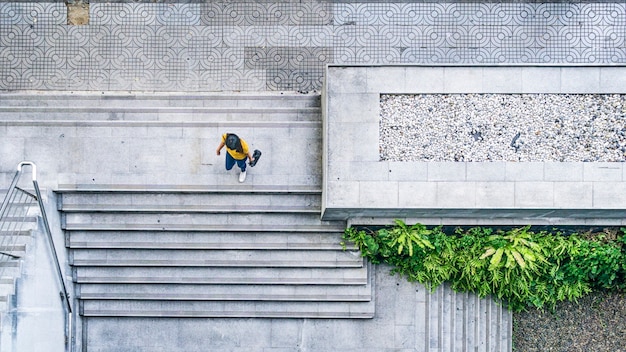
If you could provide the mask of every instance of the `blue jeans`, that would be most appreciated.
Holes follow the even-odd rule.
[[[236,162],[242,172],[246,171],[246,158],[240,160],[234,159],[227,151],[226,154],[226,170],[231,170],[235,164]]]

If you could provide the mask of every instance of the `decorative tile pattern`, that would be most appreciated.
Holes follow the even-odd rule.
[[[20,2],[0,3],[0,89],[56,89],[89,90],[137,89],[148,90],[316,90],[321,88],[323,69],[327,64],[422,64],[553,63],[626,64],[626,5],[623,1],[607,2],[506,3],[492,2],[389,2],[255,1],[242,0],[200,3],[91,3],[90,24],[85,26],[67,26],[67,9],[63,3],[36,3]]]

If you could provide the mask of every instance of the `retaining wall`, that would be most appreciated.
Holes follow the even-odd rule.
[[[626,221],[626,170],[622,162],[399,162],[380,161],[379,142],[380,95],[385,94],[518,93],[583,94],[626,93],[626,66],[356,66],[328,66],[323,94],[324,143],[323,164],[323,219],[348,219],[363,223],[387,222],[391,218],[402,218],[429,224],[554,224],[623,225]]]

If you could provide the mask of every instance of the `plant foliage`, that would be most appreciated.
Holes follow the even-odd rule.
[[[617,290],[626,288],[626,256],[624,244],[626,240],[626,228],[622,228],[620,233],[612,236],[599,235],[593,236],[577,234],[565,235],[560,232],[532,232],[528,226],[506,230],[496,230],[485,227],[477,227],[464,230],[459,228],[452,234],[445,234],[440,227],[429,228],[421,224],[408,225],[397,219],[394,226],[375,230],[348,228],[344,234],[344,240],[353,243],[373,264],[386,263],[393,267],[392,272],[405,276],[409,281],[418,282],[433,290],[444,282],[449,282],[456,292],[474,292],[481,297],[491,295],[506,303],[509,309],[516,311],[524,310],[530,307],[541,308],[552,308],[561,300],[576,300],[594,289]]]

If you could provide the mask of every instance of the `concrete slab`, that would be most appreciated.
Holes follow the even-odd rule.
[[[508,181],[540,181],[544,180],[544,173],[545,167],[543,162],[510,162],[505,164],[505,179]]]
[[[426,208],[437,202],[437,183],[431,182],[398,182],[398,208]]]
[[[515,208],[515,198],[511,196],[515,191],[515,182],[476,182],[476,208]]]
[[[561,88],[561,82],[560,78],[561,72],[559,67],[522,67],[521,77],[522,85],[521,89],[518,93],[535,93],[539,92],[546,93],[559,93]],[[543,79],[537,79],[537,77],[542,75]]]
[[[556,182],[553,184],[554,190],[554,207],[564,209],[588,209],[593,208],[593,184],[590,182]]]
[[[401,92],[399,87],[395,88],[395,93],[404,94],[410,92],[437,93],[442,93],[445,91],[444,82],[441,78],[443,76],[445,69],[444,67],[430,66],[432,67],[426,67],[418,72],[413,70],[405,70],[404,88]],[[390,93],[394,92],[392,87],[387,87]]]
[[[544,162],[544,181],[570,181],[579,182],[584,180],[584,170],[586,164],[582,163],[568,162]]]
[[[442,162],[428,162],[428,181],[462,181],[466,180],[466,163]]]
[[[391,181],[426,181],[428,178],[428,163],[424,162],[387,162],[386,164],[388,168],[388,179]]]
[[[437,182],[437,202],[430,207],[435,208],[474,208],[476,205],[476,186],[475,182]]]
[[[382,181],[359,181],[359,207],[384,208],[394,208],[398,207],[398,182]]]
[[[515,182],[515,206],[522,208],[537,208],[550,209],[554,207],[554,183],[550,182]]]
[[[602,92],[600,78],[600,67],[561,67],[561,93],[593,93]]]
[[[466,177],[467,181],[504,181],[506,178],[506,162],[490,162],[486,163],[472,162],[467,162],[466,165]]]
[[[522,91],[523,87],[523,81],[524,77],[523,72],[523,67],[494,67],[489,69],[489,74],[482,77],[482,87],[481,91],[487,91],[495,93],[514,93]]]
[[[623,169],[623,163],[604,163],[584,163],[583,174],[583,179],[586,181],[604,181],[609,182],[622,181]]]

